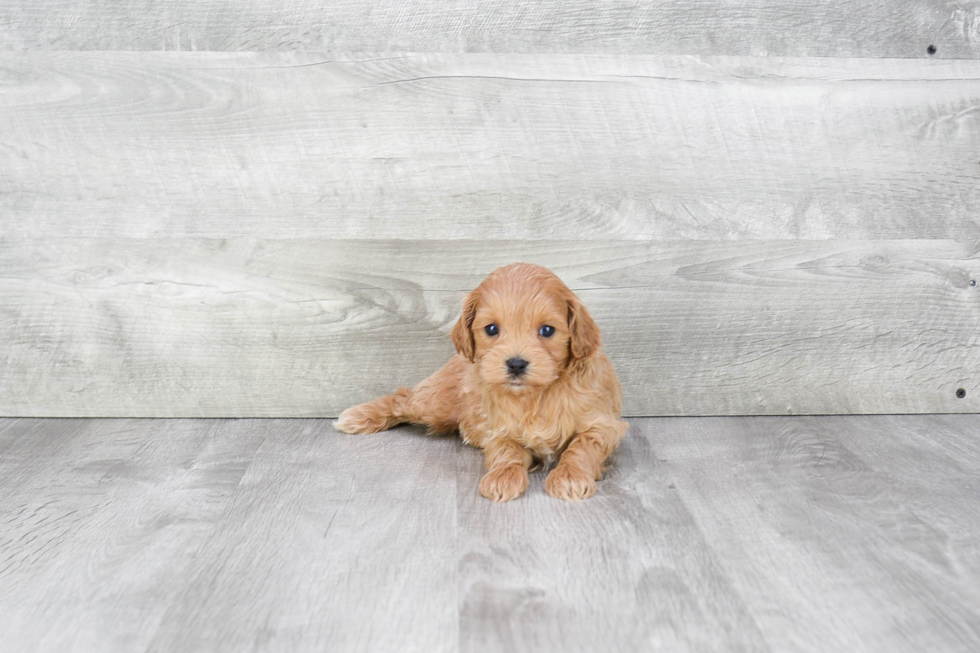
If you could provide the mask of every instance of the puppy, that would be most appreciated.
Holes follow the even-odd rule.
[[[518,263],[497,269],[463,300],[463,312],[450,335],[458,353],[445,366],[412,389],[400,388],[393,394],[344,410],[334,427],[345,433],[375,433],[405,422],[428,426],[430,432],[459,432],[466,443],[484,450],[487,472],[478,486],[482,495],[499,503],[519,497],[528,486],[528,474],[554,455],[559,460],[544,482],[548,495],[570,501],[588,498],[596,492],[606,458],[614,451],[628,427],[621,419],[621,388],[610,361],[600,349],[600,330],[576,295],[551,271],[536,265]]]

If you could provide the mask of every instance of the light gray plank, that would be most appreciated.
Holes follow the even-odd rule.
[[[975,595],[980,593],[976,580],[980,577],[980,520],[970,519],[980,506],[980,476],[976,473],[980,460],[980,417],[973,415],[945,415],[919,420],[896,416],[871,420],[829,420],[819,434],[833,445],[844,446],[887,482],[889,497],[906,511],[902,514],[920,520],[922,528],[909,529],[913,535],[921,536],[921,540],[912,542],[915,552],[940,565],[954,588],[963,587]],[[928,573],[922,564],[913,564],[913,573]]]
[[[480,497],[477,486],[484,469],[480,452],[465,449],[458,459],[458,572],[461,651],[562,651],[766,651],[770,650],[738,594],[732,588],[690,514],[655,464],[654,452],[645,438],[626,436],[594,498],[574,505],[553,499],[544,493],[545,470],[532,474],[530,486],[522,498],[500,506]]]
[[[7,241],[0,251],[0,361],[0,414],[68,416],[334,416],[345,407],[420,381],[454,353],[447,335],[458,316],[460,298],[495,267],[523,259],[552,268],[583,298],[603,329],[605,346],[623,380],[626,415],[977,412],[980,399],[980,306],[976,279],[978,256],[973,247],[952,241],[613,242],[421,242],[116,239],[58,239]]]
[[[232,496],[261,438],[228,422],[200,421],[20,420],[3,434],[19,433],[0,450],[0,613],[4,616],[5,651],[133,651],[145,649],[170,603],[186,581],[186,574],[206,537]]]
[[[13,653],[56,651],[256,651],[302,653],[326,650],[542,651],[616,650],[739,651],[975,651],[980,645],[980,568],[976,551],[980,415],[789,418],[637,419],[592,500],[573,505],[550,499],[543,492],[544,471],[534,474],[526,495],[506,505],[493,504],[477,495],[482,456],[453,438],[429,438],[408,427],[370,438],[334,433],[329,422],[309,420],[0,420],[0,612],[5,618],[4,650]]]
[[[0,608],[6,622],[5,651],[184,651],[456,650],[455,529],[455,461],[461,443],[455,439],[436,440],[403,432],[400,437],[352,438],[336,433],[327,421],[19,420],[2,432],[18,445],[0,454]]]
[[[337,433],[328,422],[291,421],[249,423],[269,432],[225,514],[192,563],[178,598],[170,605],[147,651],[170,651],[457,651],[458,610],[454,583],[456,544],[454,459],[463,445],[455,438],[436,439],[405,431],[365,439]]]
[[[0,225],[8,235],[35,236],[490,239],[808,239],[947,238],[980,241],[980,120],[980,61],[953,61],[663,57],[590,55],[381,55],[79,52],[6,53],[0,64]]]
[[[503,52],[569,52],[652,53],[901,57],[926,56],[927,44],[937,45],[936,56],[968,58],[980,56],[979,9],[972,3],[941,0],[880,0],[842,5],[831,0],[760,2],[745,0],[669,0],[652,4],[635,0],[601,3],[574,0],[521,3],[496,0],[469,0],[448,6],[436,0],[356,2],[352,0],[276,3],[265,0],[200,0],[196,2],[129,0],[125,2],[95,3],[66,0],[7,0],[0,12],[0,48],[81,50],[277,50],[314,49],[370,51]]]
[[[976,547],[978,483],[973,472],[980,461],[975,452],[963,460],[933,454],[931,466],[917,460],[923,448],[917,430],[927,429],[936,441],[945,440],[949,432],[937,418],[886,417],[868,418],[821,418],[659,420],[642,422],[639,433],[662,458],[661,473],[672,480],[731,582],[773,650],[814,651],[974,651],[980,643],[980,597]],[[977,416],[953,419],[977,432]],[[852,447],[877,452],[866,458],[853,452]]]

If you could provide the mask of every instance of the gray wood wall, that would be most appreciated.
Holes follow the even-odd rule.
[[[62,0],[5,0],[0,18],[0,415],[83,416],[333,416],[348,405],[422,378],[453,353],[447,337],[463,294],[497,265],[523,259],[553,267],[593,309],[625,386],[625,411],[631,415],[973,412],[980,406],[980,178],[980,4],[929,0],[731,2],[720,0],[648,2],[438,2],[434,0],[276,3],[269,0],[87,3]]]

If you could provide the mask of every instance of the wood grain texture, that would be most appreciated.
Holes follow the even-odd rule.
[[[538,471],[524,497],[500,506],[478,496],[481,454],[454,438],[429,438],[408,427],[370,437],[339,435],[323,420],[0,420],[0,612],[5,618],[4,650],[12,653],[172,651],[236,651],[279,652],[399,650],[570,653],[601,650],[739,651],[972,652],[980,646],[980,566],[976,552],[980,415],[920,416],[635,419],[594,499],[575,505],[548,498]]]
[[[669,0],[653,3],[630,0],[597,3],[580,0],[551,0],[529,3],[494,0],[469,0],[447,4],[438,0],[378,1],[373,2],[306,0],[278,4],[267,0],[200,0],[196,2],[133,0],[99,3],[70,0],[7,0],[0,11],[0,48],[78,50],[322,50],[397,52],[600,52],[620,54],[730,54],[764,56],[924,57],[929,43],[938,47],[934,56],[973,58],[980,56],[980,11],[974,2],[943,0],[880,0],[842,5],[831,0],[779,0]]]
[[[485,471],[480,453],[465,448],[458,458],[458,579],[460,652],[513,651],[731,651],[762,652],[770,650],[749,611],[731,585],[681,499],[657,467],[654,452],[642,435],[634,438],[628,433],[594,499],[573,505],[550,498],[544,491],[545,470],[531,474],[531,484],[523,497],[506,504],[493,504],[472,490]]]
[[[375,56],[276,53],[5,52],[0,63],[0,223],[5,234],[19,236],[414,239],[870,239],[947,238],[980,242],[980,61],[869,60],[492,54]]]
[[[192,564],[233,495],[261,440],[262,429],[243,429],[231,422],[167,421],[3,420],[4,429],[0,434],[0,582],[0,614],[4,615],[5,651],[145,651],[150,639],[193,568]]]
[[[643,421],[640,429],[662,459],[661,472],[672,480],[726,573],[773,650],[858,650],[872,641],[874,651],[913,650],[973,651],[980,640],[980,592],[977,588],[976,523],[978,484],[975,472],[977,418],[917,420],[905,417],[772,419]],[[794,570],[783,574],[769,574],[772,569]]]
[[[447,335],[458,316],[461,297],[495,267],[523,259],[553,268],[580,296],[603,328],[605,346],[624,384],[624,408],[627,415],[776,414],[977,412],[980,399],[980,302],[974,285],[980,256],[974,247],[953,241],[786,241],[772,242],[636,241],[538,242],[301,241],[110,238],[110,239],[0,240],[0,361],[0,415],[74,416],[336,416],[343,408],[422,380],[454,353]]]
[[[0,611],[6,620],[6,651],[175,651],[447,650],[455,640],[454,535],[456,441],[428,441],[420,449],[419,438],[377,439],[369,443],[334,436],[330,423],[286,421],[55,421],[43,423],[21,420],[9,425],[0,442],[15,440],[0,460],[3,526],[0,538]],[[412,612],[401,599],[413,595]],[[389,504],[381,514],[375,501]]]
[[[454,459],[462,445],[455,439],[434,439],[411,433],[368,440],[340,437],[327,421],[247,422],[243,425],[268,432],[231,503],[193,563],[181,591],[162,618],[147,651],[231,651],[256,650],[297,651],[452,651],[457,639],[458,615],[454,582],[456,551]]]

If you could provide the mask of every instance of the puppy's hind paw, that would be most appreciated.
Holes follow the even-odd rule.
[[[584,500],[594,495],[597,489],[596,481],[593,476],[578,468],[559,464],[549,474],[545,482],[545,490],[551,497],[571,501]]]
[[[380,414],[377,408],[369,403],[352,407],[342,412],[334,424],[334,428],[339,431],[350,434],[373,434],[390,428],[390,418],[386,415]]]
[[[529,481],[526,469],[519,465],[509,465],[490,470],[483,478],[479,485],[480,492],[483,496],[496,502],[506,502],[518,497],[527,489]]]

